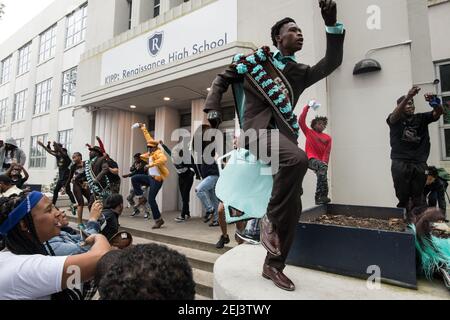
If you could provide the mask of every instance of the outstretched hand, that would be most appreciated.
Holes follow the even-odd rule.
[[[319,5],[321,9],[322,16],[325,22],[325,25],[328,26],[332,27],[336,25],[337,21],[337,6],[335,1],[331,0],[319,0]]]
[[[412,98],[418,94],[421,90],[419,87],[415,86],[414,86],[409,90],[408,95],[409,96],[407,97]]]

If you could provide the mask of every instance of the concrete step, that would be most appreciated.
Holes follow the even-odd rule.
[[[232,247],[225,246],[225,248],[221,249],[217,249],[213,243],[210,243],[194,240],[168,235],[158,233],[154,233],[150,231],[139,230],[125,227],[121,226],[120,230],[129,232],[134,236],[147,239],[152,241],[175,245],[176,246],[182,247],[204,251],[216,254],[223,254],[228,251],[232,249]]]
[[[150,240],[142,238],[134,238],[134,244],[150,243],[154,243],[166,246],[186,256],[190,264],[193,268],[209,272],[213,272],[214,264],[220,256],[219,254],[206,251],[179,246],[173,245],[173,244]]]
[[[199,250],[221,255],[232,249],[232,247],[228,245],[222,249],[218,249],[215,247],[215,243],[211,243],[195,240],[183,238],[183,235],[177,236],[169,235],[150,231],[146,230],[141,230],[121,225],[120,231],[124,231],[128,232],[134,236],[132,237],[138,237],[153,241],[162,243],[167,244],[171,244],[176,246]],[[76,222],[76,218],[72,215],[68,215],[69,222]],[[85,224],[87,221],[85,218],[84,220]]]

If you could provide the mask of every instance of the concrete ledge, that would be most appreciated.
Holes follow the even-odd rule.
[[[307,269],[288,266],[285,271],[298,288],[293,292],[288,292],[277,288],[271,281],[262,278],[261,273],[266,252],[262,246],[241,245],[229,251],[217,260],[214,267],[214,300],[221,300],[450,300],[450,293],[441,282],[431,283],[425,280],[419,281],[419,291],[411,290],[383,284],[379,290],[371,290],[367,288],[366,281]]]

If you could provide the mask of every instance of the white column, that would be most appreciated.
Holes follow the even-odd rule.
[[[172,132],[179,128],[180,120],[180,116],[178,110],[168,107],[161,107],[156,110],[155,125],[155,138],[157,141],[162,140],[169,148],[173,148],[177,143],[177,141],[171,141]],[[170,172],[169,177],[165,180],[162,188],[157,197],[158,204],[161,212],[174,211],[178,211],[178,201],[179,195],[178,176],[170,158],[167,163],[167,166]]]
[[[191,106],[192,114],[191,119],[192,117],[191,130],[191,136],[197,128],[203,124],[208,124],[207,120],[206,115],[203,111],[205,100],[203,99],[193,100]],[[195,193],[195,188],[198,186],[199,182],[198,180],[195,180],[191,193],[190,197],[191,215],[194,217],[199,217],[203,216],[204,209],[200,201],[197,197]]]

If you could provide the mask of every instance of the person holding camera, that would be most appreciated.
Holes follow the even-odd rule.
[[[425,98],[434,111],[423,113],[415,113],[415,108],[414,97],[420,92],[420,88],[414,86],[409,91],[407,95],[400,97],[397,101],[397,106],[387,119],[387,123],[390,128],[390,137],[392,165],[391,169],[396,195],[399,201],[397,207],[409,209],[425,205],[424,190],[427,178],[426,172],[428,167],[427,164],[431,148],[429,132],[429,125],[434,122],[438,122],[444,111],[440,99],[435,95],[426,93]]]

